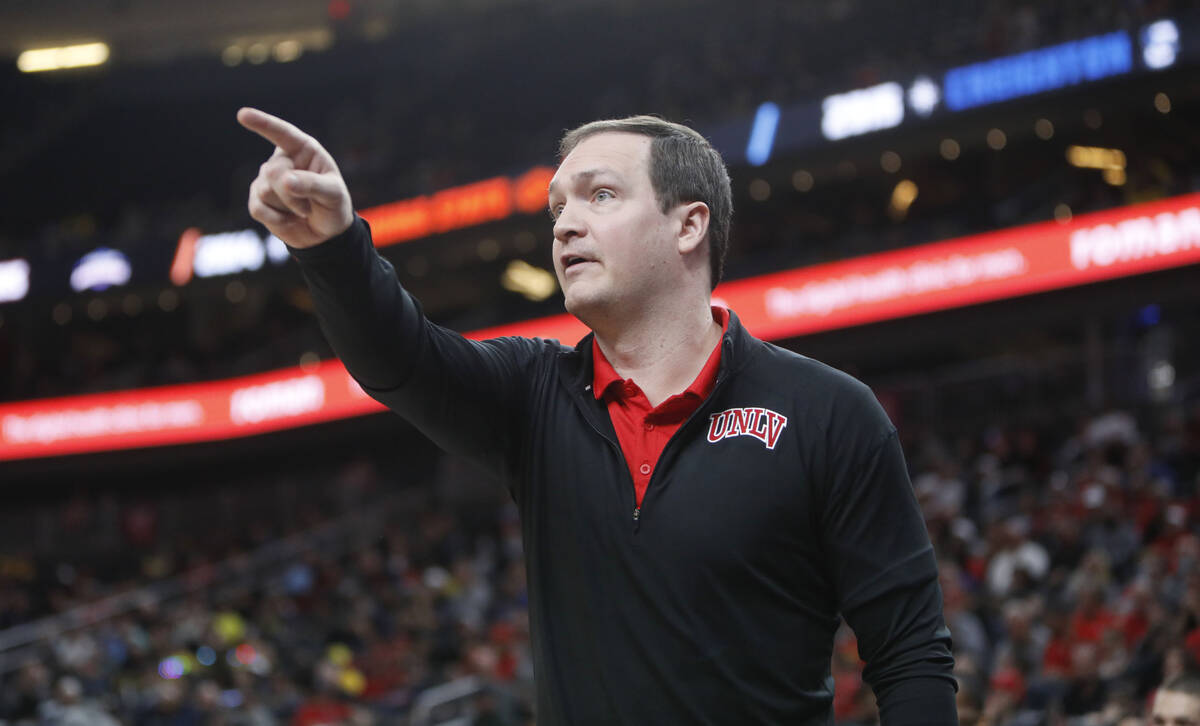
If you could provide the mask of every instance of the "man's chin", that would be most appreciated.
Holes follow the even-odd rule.
[[[584,290],[572,290],[564,295],[565,309],[571,314],[590,327],[595,319],[603,314],[603,310],[607,307],[605,299],[601,296]]]

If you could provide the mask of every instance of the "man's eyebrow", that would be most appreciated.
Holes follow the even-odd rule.
[[[571,182],[575,184],[588,181],[598,176],[612,176],[619,180],[621,178],[619,174],[610,168],[604,167],[599,167],[579,171],[572,175]],[[548,193],[553,194],[556,188],[553,180],[548,187]]]

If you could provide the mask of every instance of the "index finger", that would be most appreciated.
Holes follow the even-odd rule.
[[[237,114],[237,121],[246,128],[258,134],[278,147],[286,154],[293,155],[303,149],[309,139],[308,135],[289,122],[267,113],[251,107],[242,107]]]

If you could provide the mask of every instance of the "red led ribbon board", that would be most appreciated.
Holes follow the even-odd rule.
[[[1068,223],[1047,222],[734,281],[718,287],[714,295],[737,313],[751,332],[763,338],[776,339],[931,312],[1193,264],[1200,262],[1200,193],[1080,216]]]
[[[382,406],[367,396],[336,359],[303,369],[299,367],[223,381],[167,386],[145,389],[31,401],[0,406],[0,459],[14,459],[227,439],[356,416],[383,410]]]
[[[1200,263],[1200,193],[1081,216],[1068,223],[1048,222],[740,280],[718,286],[714,299],[736,311],[750,332],[767,339],[778,339],[1002,299]],[[384,410],[360,389],[338,361],[328,361],[314,367],[286,369],[238,379],[0,405],[0,460],[37,457],[234,438],[355,416]],[[478,339],[511,335],[552,338],[572,344],[587,332],[583,324],[565,314],[473,331],[467,336]]]
[[[375,246],[381,247],[423,238],[436,234],[483,224],[506,218],[517,212],[531,214],[547,209],[547,188],[555,170],[546,167],[534,167],[518,178],[498,177],[444,190],[430,196],[422,196],[361,210],[359,214],[371,225]]]

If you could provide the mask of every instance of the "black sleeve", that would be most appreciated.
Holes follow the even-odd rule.
[[[523,417],[527,415],[528,383],[547,342],[517,337],[474,342],[426,320],[418,302],[400,285],[391,264],[376,253],[367,223],[357,216],[348,231],[315,247],[291,250],[308,285],[323,333],[349,372],[367,393],[401,415],[448,452],[468,456],[501,473],[512,472]]]
[[[957,719],[950,634],[944,622],[935,555],[910,482],[903,454],[894,428],[868,388],[862,386],[840,407],[828,432],[827,489],[822,520],[823,547],[829,558],[829,574],[836,587],[840,609],[857,637],[860,656],[866,663],[863,676],[876,693],[882,726],[930,726],[957,725]]]

